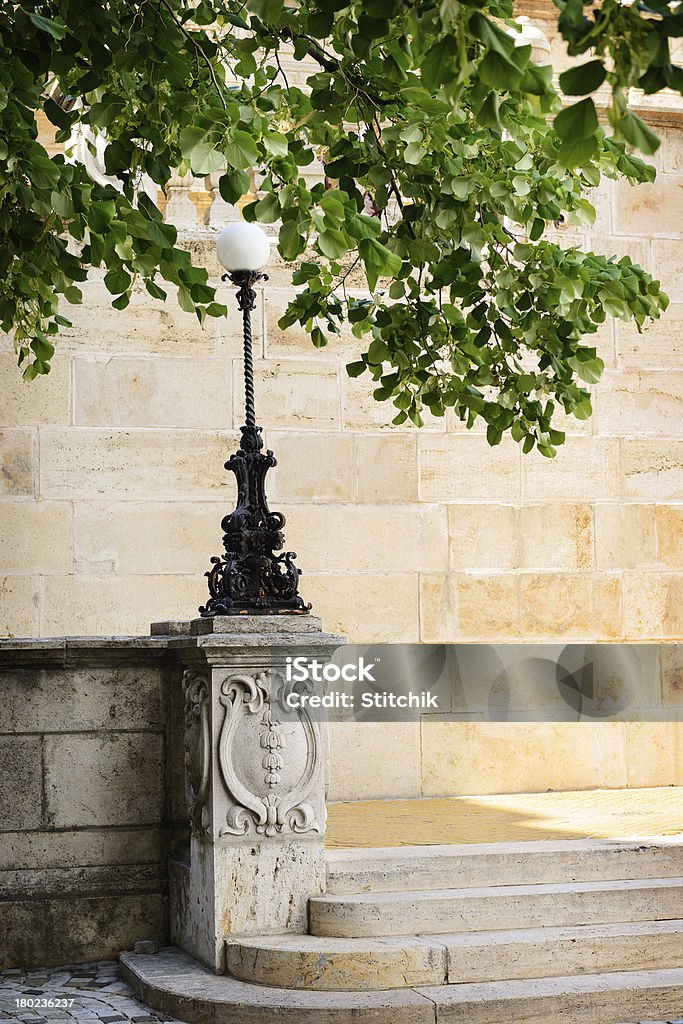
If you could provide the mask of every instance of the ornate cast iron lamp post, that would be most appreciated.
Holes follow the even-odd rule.
[[[222,615],[307,614],[311,606],[305,604],[298,592],[300,570],[294,564],[295,552],[283,551],[285,516],[269,509],[265,492],[265,478],[268,470],[277,464],[272,450],[263,451],[262,428],[256,424],[255,413],[251,321],[256,299],[254,284],[269,277],[261,272],[268,259],[270,244],[266,235],[255,225],[242,222],[227,226],[217,240],[218,259],[227,272],[222,279],[231,281],[237,288],[237,302],[243,316],[245,406],[245,423],[241,428],[241,447],[226,463],[225,468],[234,472],[237,482],[237,507],[222,520],[224,556],[211,558],[212,568],[207,572],[210,600],[198,610],[203,617]]]

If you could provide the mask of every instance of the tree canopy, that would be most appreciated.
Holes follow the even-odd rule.
[[[127,307],[136,278],[157,299],[165,299],[164,281],[175,286],[180,306],[203,320],[225,314],[204,269],[195,267],[153,201],[138,186],[143,173],[163,190],[175,169],[201,175],[218,171],[222,199],[234,204],[249,190],[251,168],[259,175],[259,198],[243,208],[246,219],[274,225],[282,258],[295,264],[293,298],[280,326],[300,321],[320,348],[349,321],[360,347],[347,372],[373,376],[376,399],[393,401],[396,422],[422,423],[425,409],[439,417],[450,407],[469,427],[482,416],[492,445],[509,432],[525,448],[551,457],[565,436],[552,425],[556,408],[582,419],[591,415],[589,389],[604,367],[590,339],[609,315],[641,324],[660,315],[668,302],[654,279],[628,258],[607,257],[556,244],[546,234],[559,219],[590,226],[596,214],[586,194],[605,177],[651,182],[656,171],[634,153],[653,154],[659,139],[627,105],[628,89],[683,91],[683,70],[671,63],[670,40],[683,34],[683,14],[674,0],[639,2],[554,0],[568,53],[589,58],[560,77],[564,107],[549,68],[531,62],[531,48],[515,41],[512,0],[126,0],[85,3],[80,0],[6,1],[0,6],[0,326],[11,334],[26,378],[48,373],[56,334],[69,323],[61,299],[78,304],[89,268],[101,266],[116,309]],[[38,141],[35,114],[41,107],[64,143],[81,127],[103,133],[105,167],[118,186],[91,181],[84,164],[48,154]],[[282,54],[314,63],[305,88],[289,82]],[[353,268],[364,271],[371,298],[348,294],[348,277]],[[328,181],[310,186],[300,172],[317,158],[323,160]],[[591,93],[607,97],[603,127]]]

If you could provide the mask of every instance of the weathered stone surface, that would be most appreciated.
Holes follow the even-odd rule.
[[[142,666],[121,668],[94,668],[64,671],[19,669],[14,671],[3,669],[0,678],[3,695],[3,728],[10,732],[54,732],[64,733],[110,729],[114,723],[117,729],[163,729],[162,704],[163,670]]]
[[[624,573],[623,584],[623,598],[624,634],[634,639],[678,639],[683,633],[683,574],[668,572],[655,575],[641,572]]]
[[[149,732],[113,732],[100,735],[78,733],[49,735],[44,738],[46,818],[51,827],[69,828],[73,826],[153,824],[161,820],[164,802],[161,735]]]
[[[0,536],[0,573],[19,573],[36,572],[40,573],[71,572],[73,565],[73,552],[71,522],[73,513],[70,504],[63,502],[48,502],[3,501],[0,505],[0,518],[2,525]]]
[[[338,428],[340,420],[340,408],[338,370],[337,363],[315,356],[309,361],[269,360],[255,363],[254,371],[258,381],[258,421],[277,428],[306,428],[323,429]],[[243,392],[243,368],[236,360],[233,366],[233,426],[236,430],[244,421]]]
[[[577,437],[566,443],[558,459],[548,460],[534,452],[522,460],[522,494],[525,501],[537,501],[539,495],[544,494],[552,497],[552,501],[590,501],[597,502],[619,498],[621,491],[618,457],[619,446],[617,440]]]
[[[683,391],[683,375],[670,369],[666,371],[649,370],[640,372],[607,371],[596,388],[596,432],[601,435],[644,437],[650,435],[681,437],[681,419],[679,415],[680,396]]]
[[[560,637],[574,637],[578,639],[616,638],[622,635],[620,578],[616,575],[543,573],[538,575],[526,574],[520,578],[520,612],[522,634],[528,637],[546,637],[550,640]]]
[[[596,564],[599,569],[608,570],[635,568],[654,565],[657,561],[657,541],[655,523],[655,505],[634,504],[614,505],[604,504],[595,507],[595,532]]]
[[[381,722],[370,725],[366,722],[330,723],[330,778],[328,800],[362,800],[366,798],[417,797],[421,796],[420,733],[415,723]]]
[[[33,431],[27,429],[23,430],[8,430],[2,429],[0,433],[0,495],[15,497],[33,496],[34,490],[35,439]]]
[[[272,502],[348,502],[354,500],[355,492],[354,438],[331,431],[323,432],[284,432],[268,429],[265,433],[266,445],[274,451],[278,464],[268,475],[268,494],[271,499],[271,507],[278,507]],[[285,532],[289,542],[291,530],[287,528]]]
[[[543,927],[662,920],[683,917],[683,878],[632,881],[508,886],[389,893],[334,895],[313,898],[310,904],[310,930],[313,935],[336,937],[352,937],[417,934],[432,935],[445,933],[456,924],[464,932],[475,932],[512,928],[522,919],[527,927]]]
[[[683,177],[665,174],[658,177],[655,183],[642,185],[635,189],[623,180],[614,186],[615,204],[615,234],[639,235],[656,238],[661,237],[678,238],[683,232]],[[662,210],[666,210],[666,217],[661,216]]]
[[[492,449],[487,443],[485,438],[478,435],[464,437],[452,435],[436,437],[421,434],[418,438],[420,477],[420,498],[424,501],[453,501],[468,502],[472,500],[518,501],[520,494],[520,447],[510,440]]]
[[[421,579],[421,641],[431,643],[452,643],[472,639],[512,638],[519,635],[519,582],[513,574],[422,574]]]
[[[227,428],[231,422],[232,362],[224,358],[166,358],[153,361],[149,359],[107,356],[91,358],[79,357],[74,360],[75,425],[80,426],[105,426],[208,428]]]
[[[395,436],[385,437],[359,436],[357,440],[358,500],[362,502],[412,502],[418,499],[417,438],[413,436]]]
[[[70,360],[57,354],[51,361],[51,372],[34,382],[25,381],[17,367],[16,355],[0,354],[0,391],[3,400],[2,411],[2,424],[14,426],[56,424],[67,424],[70,420]]]
[[[311,936],[274,936],[269,938],[238,939],[226,942],[226,960],[229,973],[242,981],[294,990],[319,991],[337,991],[370,990],[442,984],[446,981],[446,949],[443,943],[423,938],[395,939],[346,940],[318,938]]]
[[[0,848],[0,872],[12,869],[38,872],[42,870],[65,869],[87,865],[105,866],[110,865],[147,864],[162,863],[166,847],[161,829],[105,829],[98,827],[93,829],[80,829],[72,831],[8,832],[3,835],[3,842]]]
[[[45,497],[68,498],[136,497],[148,499],[189,498],[219,499],[224,492],[227,500],[229,482],[223,465],[234,445],[232,433],[203,432],[190,430],[168,433],[156,430],[77,428],[62,431],[57,428],[46,428],[41,434],[41,492]]]
[[[200,575],[195,573],[191,575],[145,575],[141,574],[103,575],[75,575],[46,577],[43,582],[43,612],[41,633],[46,636],[63,636],[70,633],[88,636],[100,636],[112,630],[125,637],[148,633],[150,617],[158,619],[175,614],[178,618],[185,617],[206,600],[207,593]]]
[[[676,877],[680,875],[683,852],[680,838],[662,837],[652,841],[641,840],[583,839],[555,840],[549,839],[477,844],[333,850],[327,850],[327,894],[400,891],[410,888],[418,877],[423,890],[498,885],[502,880],[511,885],[524,885],[532,877],[537,884],[624,879]]]
[[[226,510],[225,504],[217,501],[197,503],[184,502],[84,502],[74,505],[74,558],[77,571],[82,574],[137,573],[166,573],[171,565],[180,573],[194,573],[201,577],[209,564],[210,556],[222,549],[220,524]]]
[[[430,999],[411,990],[374,992],[298,992],[248,984],[229,977],[216,977],[176,949],[152,957],[127,953],[120,960],[123,977],[147,1004],[197,1024],[231,1024],[237,1019],[243,1024],[269,1024],[274,1020],[287,1024],[337,1024],[346,1016],[358,1024],[434,1024],[435,1016],[434,1004]]]
[[[136,941],[151,938],[164,939],[164,900],[161,894],[140,894],[84,899],[53,899],[10,902],[3,904],[3,921],[11,938],[11,945],[0,948],[0,967],[18,964],[47,965],[109,959],[116,956],[123,949],[132,948]],[[41,922],[39,927],[27,927],[27,922]]]
[[[470,722],[455,723],[424,722],[421,726],[423,758],[423,795],[428,796],[458,793],[531,792],[566,788],[567,764],[572,763],[572,783],[578,789],[626,786],[625,726],[621,723],[562,723]]]
[[[27,637],[34,636],[40,632],[39,617],[40,584],[38,576],[0,576],[0,635],[7,637]]]
[[[415,642],[419,641],[419,615],[418,580],[415,573],[348,573],[335,574],[305,574],[300,588],[301,592],[323,618],[327,627],[333,632],[353,636],[356,643],[384,643]]]
[[[683,302],[673,300],[663,317],[655,322],[646,321],[639,333],[635,325],[619,322],[616,327],[618,356],[619,364],[627,368],[642,369],[671,367],[680,369],[683,365]],[[681,297],[681,293],[676,293],[672,296],[674,300]]]
[[[42,783],[43,762],[41,736],[22,736],[0,735],[0,828],[9,830],[39,828],[42,823],[42,808],[43,804]],[[11,728],[6,722],[3,714],[2,723],[3,730]]]
[[[654,439],[644,440],[629,438],[622,440],[622,467],[624,482],[624,498],[628,500],[643,501],[683,501],[683,442],[677,439],[669,440]]]

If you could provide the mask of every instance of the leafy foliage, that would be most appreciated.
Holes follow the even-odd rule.
[[[220,170],[219,194],[234,203],[248,190],[250,167],[260,175],[260,198],[245,208],[245,218],[277,226],[281,257],[297,264],[292,281],[300,286],[280,324],[302,323],[320,348],[349,321],[363,353],[347,370],[374,378],[376,399],[393,401],[396,422],[422,423],[424,408],[441,417],[449,407],[469,426],[482,416],[492,445],[508,431],[525,448],[551,457],[565,436],[551,424],[555,408],[585,419],[591,413],[588,385],[599,378],[603,366],[589,340],[609,315],[641,324],[667,307],[657,282],[630,261],[562,248],[544,236],[557,219],[589,226],[596,215],[585,194],[605,176],[652,182],[655,171],[627,148],[653,153],[659,140],[625,104],[629,87],[683,89],[683,70],[670,64],[669,38],[681,34],[683,19],[675,2],[627,5],[607,0],[587,11],[580,0],[557,0],[560,28],[572,55],[590,52],[590,60],[560,78],[565,94],[578,98],[563,110],[550,70],[533,64],[530,47],[516,44],[511,0],[303,0],[290,6],[274,0],[146,0],[83,4],[78,0],[21,1],[0,7],[0,325],[13,334],[26,377],[48,372],[54,336],[68,321],[58,310],[59,297],[77,303],[89,267],[103,267],[115,308],[126,308],[136,277],[156,299],[166,297],[158,279],[176,286],[179,304],[199,317],[224,315],[203,270],[195,268],[153,202],[137,189],[141,174],[164,188],[174,167],[201,175]],[[38,142],[33,111],[42,108],[64,143],[79,125],[106,135],[105,165],[120,187],[92,182],[81,164],[49,156]],[[288,82],[282,55],[315,64],[304,89]],[[611,92],[608,135],[599,124],[592,93],[605,83]],[[320,156],[329,179],[310,188],[300,172]],[[351,274],[363,271],[372,298],[356,298],[346,290]]]

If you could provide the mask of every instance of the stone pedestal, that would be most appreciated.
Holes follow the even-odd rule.
[[[156,623],[152,634],[165,634],[185,665],[183,680],[186,786],[192,829],[188,861],[175,860],[170,867],[171,941],[219,974],[224,972],[224,945],[226,937],[248,933],[306,932],[308,899],[325,891],[324,851],[327,738],[326,729],[304,710],[293,712],[283,705],[287,658],[310,657],[326,663],[344,639],[322,632],[320,620],[306,615],[216,617],[185,623]]]

